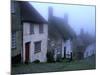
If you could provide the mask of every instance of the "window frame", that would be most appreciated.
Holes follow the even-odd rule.
[[[34,52],[35,54],[41,52],[41,41],[38,41],[34,42]]]
[[[44,25],[43,24],[39,24],[39,32],[40,34],[44,33]]]
[[[34,24],[32,23],[30,23],[30,33],[31,35],[34,34]]]

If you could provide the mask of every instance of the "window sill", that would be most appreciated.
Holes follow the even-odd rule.
[[[34,54],[40,53],[42,51],[36,51],[38,52],[34,52]]]

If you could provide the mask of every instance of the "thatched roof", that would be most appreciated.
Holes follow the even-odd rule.
[[[21,13],[21,20],[24,21],[28,22],[41,23],[47,23],[47,22],[37,11],[31,4],[26,1],[19,1]]]
[[[50,21],[49,24],[49,32],[53,34],[55,33],[56,36],[57,32],[61,34],[62,38],[66,39],[65,40],[69,38],[74,38],[75,37],[75,33],[71,27],[67,24],[66,23],[64,19],[62,18],[57,17],[53,16],[49,21]]]

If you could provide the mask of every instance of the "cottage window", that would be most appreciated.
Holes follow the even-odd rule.
[[[34,43],[35,45],[35,49],[34,53],[37,53],[41,51],[41,41],[36,42]]]
[[[12,37],[12,42],[11,45],[12,43],[12,48],[16,48],[16,32],[13,32],[12,35],[11,39]]]
[[[34,34],[34,24],[31,23],[30,26],[30,34]]]
[[[39,33],[43,33],[43,24],[40,24],[39,27]]]

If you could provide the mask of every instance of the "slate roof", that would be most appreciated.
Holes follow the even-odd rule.
[[[25,1],[19,1],[20,5],[21,15],[21,20],[24,21],[28,22],[41,23],[47,23],[47,22],[38,12],[31,4]]]

